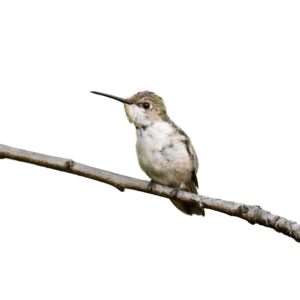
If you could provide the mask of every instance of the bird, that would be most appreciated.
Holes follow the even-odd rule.
[[[137,138],[136,145],[136,150],[139,164],[141,168],[151,180],[147,188],[152,191],[155,187],[157,183],[163,185],[173,188],[170,200],[178,210],[187,215],[200,215],[205,216],[205,212],[203,208],[197,207],[193,207],[177,199],[178,192],[182,190],[197,194],[198,181],[197,177],[198,167],[199,164],[196,152],[188,135],[169,118],[163,99],[153,92],[147,91],[140,92],[126,99],[101,92],[91,91],[91,93],[114,99],[124,104],[125,112],[129,122],[134,124]]]

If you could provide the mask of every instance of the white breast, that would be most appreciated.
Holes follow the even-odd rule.
[[[144,172],[152,179],[164,185],[175,187],[190,180],[193,166],[185,145],[184,142],[185,137],[176,133],[173,127],[169,123],[161,121],[162,122],[156,122],[152,125],[147,127],[137,128],[137,140],[136,147],[139,163]]]

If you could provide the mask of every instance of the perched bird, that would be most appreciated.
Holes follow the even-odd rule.
[[[149,185],[149,189],[153,189],[156,183],[174,188],[171,202],[182,212],[188,215],[196,214],[204,216],[205,212],[203,208],[196,208],[177,200],[177,194],[182,189],[189,192],[197,194],[198,181],[196,176],[198,169],[198,159],[191,141],[184,131],[171,120],[167,114],[165,105],[163,99],[152,92],[146,91],[140,92],[131,97],[126,99],[98,92],[90,92],[117,100],[124,103],[125,111],[129,122],[135,124],[137,139],[136,148],[139,164],[141,168],[151,179]]]

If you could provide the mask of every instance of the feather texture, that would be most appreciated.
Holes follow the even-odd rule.
[[[198,181],[196,176],[198,169],[198,159],[194,148],[189,138],[184,131],[171,120],[167,114],[163,99],[151,92],[146,91],[138,93],[127,100],[131,101],[133,105],[124,104],[126,114],[129,121],[135,125],[137,138],[136,147],[139,164],[142,170],[154,181],[167,186],[178,189],[179,187],[189,192],[197,194]],[[169,199],[179,210],[188,215],[196,214],[205,216],[204,209],[194,208],[176,199]]]

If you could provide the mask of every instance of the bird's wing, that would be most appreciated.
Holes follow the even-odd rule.
[[[198,159],[194,148],[189,137],[187,135],[182,129],[173,122],[170,119],[170,122],[173,128],[176,129],[177,133],[183,136],[184,138],[182,141],[185,145],[188,153],[193,163],[193,167],[191,180],[189,182],[185,183],[187,191],[196,194],[198,194],[197,190],[198,184],[197,174],[198,168]],[[184,213],[190,215],[194,214],[201,215],[205,216],[205,212],[203,208],[199,208],[188,206],[188,205],[177,200],[172,200],[170,199],[175,206]]]
[[[194,148],[189,137],[188,136],[182,129],[171,120],[169,118],[169,122],[171,126],[175,129],[177,133],[183,137],[182,141],[185,145],[188,153],[190,157],[193,162],[194,167],[194,171],[193,178],[192,178],[198,188],[198,183],[197,179],[196,174],[198,170],[198,160],[195,149]]]

